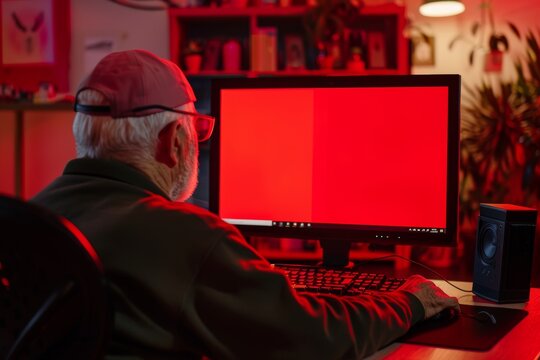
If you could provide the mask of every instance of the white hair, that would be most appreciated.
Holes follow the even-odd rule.
[[[166,111],[140,117],[130,117],[113,119],[109,116],[99,116],[77,113],[74,119],[73,132],[76,144],[77,157],[112,159],[124,162],[135,166],[149,162],[153,162],[157,146],[159,132],[169,123],[178,121],[184,129],[187,117],[171,112]],[[78,94],[78,102],[87,105],[108,105],[107,101],[101,93],[94,90],[85,90]],[[188,105],[183,105],[177,109],[182,109]]]

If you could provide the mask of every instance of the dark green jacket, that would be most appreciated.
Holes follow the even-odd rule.
[[[398,291],[390,295],[347,297],[340,298],[329,295],[299,295],[292,290],[286,278],[276,270],[250,246],[236,229],[205,210],[186,203],[173,202],[142,173],[127,165],[114,161],[79,159],[69,162],[63,174],[32,200],[71,220],[92,243],[104,264],[115,306],[115,326],[109,353],[111,358],[180,359],[200,357],[203,353],[214,359],[351,359],[368,355],[404,334],[412,325],[424,317],[424,311],[418,299],[409,293]]]

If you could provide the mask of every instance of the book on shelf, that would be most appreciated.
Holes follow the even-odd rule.
[[[277,28],[273,27],[260,27],[251,36],[251,70],[263,72],[266,71],[277,71]]]

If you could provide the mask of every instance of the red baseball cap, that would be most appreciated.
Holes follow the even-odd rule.
[[[75,111],[95,115],[107,115],[117,119],[130,116],[143,116],[175,108],[190,102],[194,102],[196,98],[191,87],[181,69],[171,61],[161,58],[145,50],[129,50],[109,54],[100,61],[89,75],[83,80],[78,89],[75,99]],[[85,89],[91,89],[102,93],[109,102],[111,106],[102,106],[78,104],[78,94]]]

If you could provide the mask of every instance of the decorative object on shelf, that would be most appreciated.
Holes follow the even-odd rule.
[[[202,60],[202,48],[198,41],[190,40],[186,48],[183,53],[184,55],[184,60],[185,68],[188,73],[197,73],[201,70]]]
[[[217,39],[209,39],[206,43],[204,49],[204,53],[203,60],[202,69],[208,71],[213,71],[218,70],[221,52],[222,44],[221,40]]]
[[[479,50],[482,54],[486,54],[484,66],[484,70],[489,72],[498,71],[502,69],[503,56],[510,48],[508,36],[503,32],[498,30],[494,21],[492,0],[484,0],[481,4],[481,22],[475,21],[471,27],[471,34],[474,39],[472,40],[459,33],[449,44],[450,51],[459,41],[464,41],[470,44],[471,48],[468,55],[469,64],[473,65],[476,54]],[[508,27],[519,41],[522,37],[517,27],[511,22],[507,22]],[[485,42],[487,39],[487,46]]]
[[[319,42],[317,46],[317,66],[319,69],[328,70],[333,68],[333,58],[327,54],[327,49],[324,43],[323,42]]]
[[[461,0],[424,0],[422,5],[418,8],[421,15],[428,17],[444,17],[457,15],[462,13],[465,11],[465,7]]]
[[[17,95],[17,91],[13,85],[11,84],[4,83],[0,83],[0,101],[2,101],[9,100],[7,101],[15,100]]]
[[[348,61],[347,62],[347,70],[352,71],[350,72],[360,73],[365,71],[365,64],[362,58],[362,49],[356,46],[351,48],[350,53],[350,57]]]
[[[52,0],[30,1],[32,0],[3,0],[1,4],[2,8],[2,64],[7,65],[30,64],[45,63],[54,63],[54,42],[52,6]]]
[[[21,89],[17,88],[12,84],[6,83],[0,83],[0,102],[24,102],[31,101],[33,97],[33,92],[25,91]]]
[[[345,56],[344,55],[344,38],[340,36],[336,33],[334,34],[330,43],[328,47],[328,53],[332,61],[332,68],[339,69],[343,68],[343,64]]]
[[[294,70],[305,69],[305,54],[303,41],[301,36],[297,35],[286,35],[285,38],[285,70]]]
[[[241,70],[241,46],[238,40],[234,39],[230,39],[223,44],[223,70],[227,72],[233,72]]]
[[[462,174],[460,186],[460,202],[461,218],[471,220],[477,217],[479,202],[500,203],[514,203],[525,206],[534,206],[540,198],[540,125],[540,56],[539,38],[530,31],[525,39],[526,48],[524,53],[515,64],[517,79],[513,81],[493,80],[471,88],[465,87],[462,126],[461,166]]]
[[[47,83],[48,82],[44,82],[40,84],[38,91],[34,93],[33,100],[36,103],[46,103],[50,101],[56,97],[56,91],[53,84]]]
[[[353,24],[358,25],[360,22],[360,11],[364,4],[363,0],[316,0],[315,5],[309,7],[304,18],[304,24],[313,46],[318,48],[318,58],[320,65],[327,66],[329,61],[322,58],[324,54],[332,57],[333,68],[340,68],[344,67],[344,59],[343,59],[346,29],[350,28]]]
[[[365,68],[366,68],[365,63],[367,50],[366,45],[366,40],[367,34],[366,30],[360,29],[352,29],[347,32],[347,43],[348,49],[346,69],[357,73],[364,72]]]

